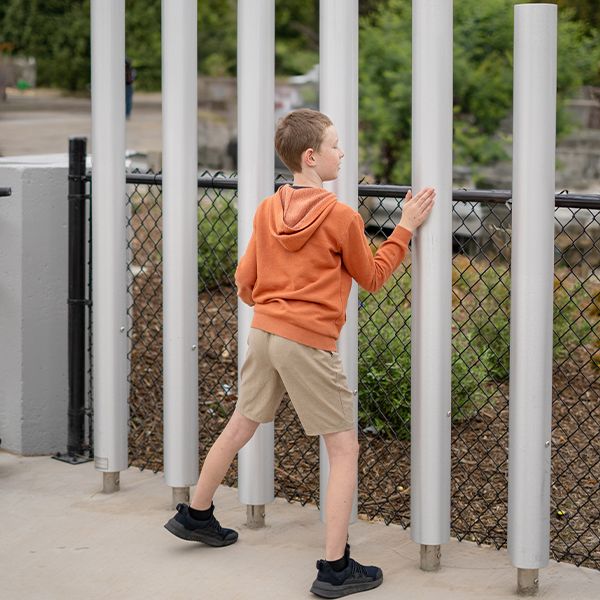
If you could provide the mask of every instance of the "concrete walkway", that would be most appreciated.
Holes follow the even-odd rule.
[[[220,487],[215,502],[221,523],[240,530],[240,541],[231,547],[217,548],[177,540],[162,528],[173,512],[169,508],[171,494],[162,476],[133,469],[121,474],[121,491],[107,496],[100,492],[102,477],[90,463],[73,467],[46,457],[22,458],[0,451],[0,599],[5,600],[96,600],[105,599],[290,600],[314,598],[308,590],[316,573],[315,560],[321,556],[322,529],[316,508],[293,505],[279,499],[267,507],[267,528],[249,531],[244,525],[246,515],[234,489]],[[453,541],[442,548],[443,569],[437,573],[424,573],[418,569],[419,548],[400,527],[360,521],[350,527],[353,554],[358,560],[382,566],[385,583],[378,589],[355,597],[376,600],[470,600],[515,599],[516,570],[510,566],[506,552]],[[541,572],[540,598],[556,600],[591,600],[600,598],[600,571],[553,563]]]
[[[0,156],[14,156],[64,153],[68,152],[68,139],[72,136],[83,136],[88,138],[88,152],[92,153],[91,118],[91,103],[89,98],[67,97],[53,90],[38,89],[24,94],[11,91],[8,100],[0,105]],[[160,151],[162,146],[161,94],[136,92],[134,95],[132,117],[126,124],[126,148],[145,152]]]

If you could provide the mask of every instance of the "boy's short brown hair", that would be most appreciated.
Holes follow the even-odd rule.
[[[303,152],[309,148],[318,150],[323,139],[325,130],[333,124],[329,117],[318,111],[311,109],[299,109],[289,113],[278,122],[275,135],[275,148],[280,158],[293,174],[301,171],[301,157]]]

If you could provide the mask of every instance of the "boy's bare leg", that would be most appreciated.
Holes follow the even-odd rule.
[[[359,446],[356,431],[352,430],[323,435],[327,449],[330,468],[327,492],[326,515],[326,538],[325,559],[329,561],[340,559],[344,553],[357,478]]]
[[[236,454],[252,437],[260,423],[248,419],[235,410],[228,423],[211,448],[203,464],[191,503],[191,507],[197,510],[205,510],[210,508],[213,496],[224,478]]]

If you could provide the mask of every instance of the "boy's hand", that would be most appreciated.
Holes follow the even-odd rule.
[[[402,210],[402,216],[399,225],[412,232],[414,232],[428,217],[433,207],[435,200],[435,190],[432,188],[424,188],[413,198],[410,189],[406,195]]]

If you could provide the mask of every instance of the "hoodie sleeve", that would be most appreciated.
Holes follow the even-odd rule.
[[[374,256],[364,233],[364,223],[360,215],[356,213],[351,221],[341,244],[342,261],[348,272],[359,285],[368,292],[376,292],[382,287],[405,257],[408,248],[408,244],[412,236],[411,232],[403,227],[397,226],[389,237],[378,249]]]
[[[255,234],[254,230],[245,253],[240,260],[235,275],[235,279],[237,287],[237,295],[241,298],[243,302],[250,306],[255,305],[252,297],[252,293],[257,277],[257,269],[256,246]]]

